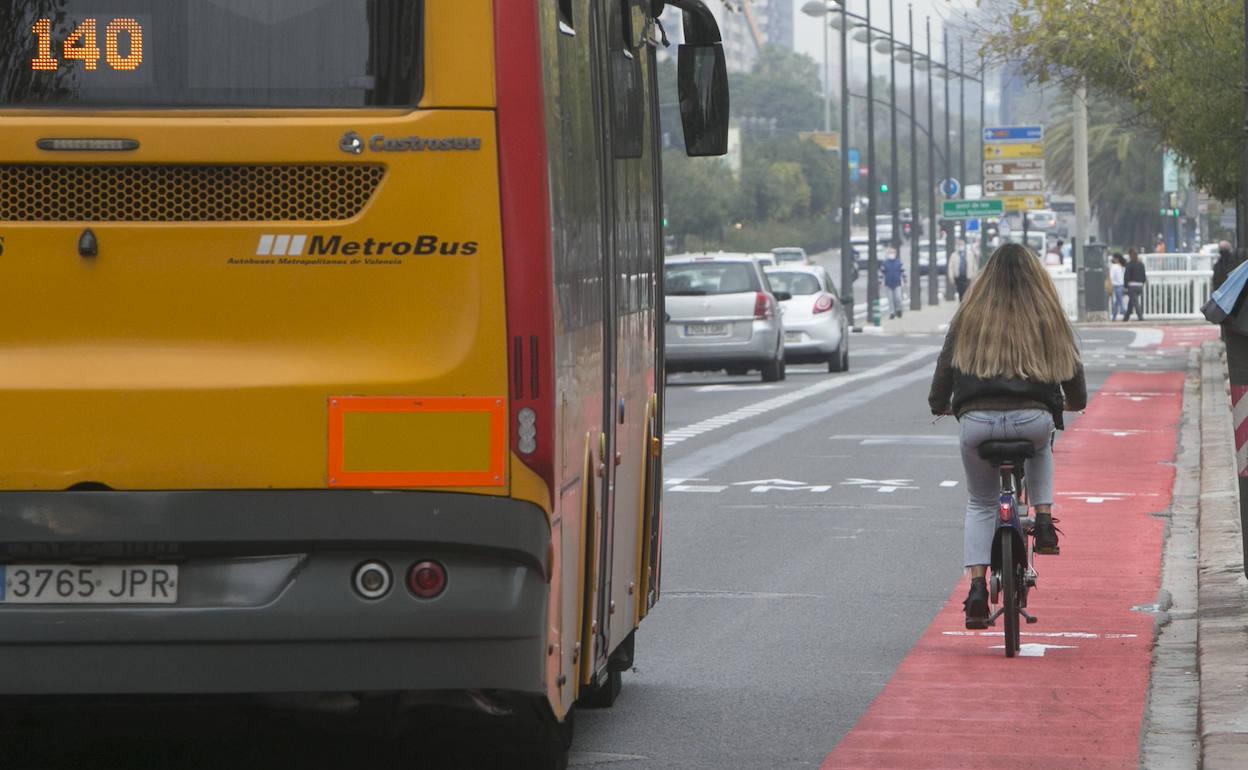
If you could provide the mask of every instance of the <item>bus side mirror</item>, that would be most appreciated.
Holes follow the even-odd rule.
[[[723,156],[728,150],[729,108],[729,92],[726,59],[721,43],[695,45],[683,44],[679,47],[678,68],[678,84],[679,100],[687,154],[692,157]]]

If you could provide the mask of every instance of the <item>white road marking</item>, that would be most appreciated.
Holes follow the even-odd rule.
[[[706,485],[680,485],[669,487],[667,491],[674,492],[709,493],[719,493],[728,488],[726,486]]]
[[[916,490],[920,488],[912,485],[912,479],[898,479],[878,480],[855,478],[850,478],[840,484],[843,486],[857,486],[864,489],[874,489],[881,493],[891,493],[901,489],[907,489]]]
[[[663,591],[663,598],[709,598],[732,599],[824,599],[822,595],[799,593],[762,592],[746,591],[719,590],[688,590],[684,591]]]
[[[1040,643],[1025,643],[1020,645],[1018,653],[1020,657],[1044,657],[1047,650],[1058,650],[1077,649],[1077,647],[1072,645],[1051,645]],[[995,645],[989,649],[1004,649],[1004,645]]]
[[[800,401],[868,379],[891,373],[908,365],[928,357],[935,351],[936,347],[925,347],[892,361],[849,376],[830,378],[819,383],[748,405],[716,417],[700,421],[666,433],[663,445],[670,447],[705,433],[783,408]]]
[[[1075,632],[1071,631],[1053,632],[1035,632],[1021,631],[1019,635],[1023,637],[1042,638],[1102,639],[1116,639],[1137,638],[1137,634],[1119,633],[1109,633],[1101,634],[1089,632]],[[942,635],[951,636],[984,637],[1000,636],[1000,631],[943,631]]]
[[[1161,344],[1164,340],[1164,333],[1161,329],[1151,328],[1137,328],[1133,330],[1135,336],[1133,341],[1127,346],[1130,348],[1140,348],[1153,347]]]
[[[829,440],[839,440],[858,441],[861,446],[887,446],[892,445],[915,446],[957,446],[960,442],[958,435],[887,435],[847,434],[830,436]]]
[[[947,480],[941,482],[940,486],[944,488],[952,488],[958,486],[959,482],[954,480]]]
[[[739,384],[718,384],[694,387],[692,391],[700,393],[723,392],[733,392],[746,390],[751,391],[771,390],[778,389],[780,385],[759,383],[741,383]]]

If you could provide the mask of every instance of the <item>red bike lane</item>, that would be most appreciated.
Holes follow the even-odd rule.
[[[1086,410],[1056,442],[1056,515],[1064,532],[1060,557],[1036,557],[1040,583],[1028,606],[1040,622],[1022,627],[1022,656],[1006,660],[1002,647],[1002,622],[985,632],[964,630],[962,602],[968,588],[965,578],[858,723],[823,761],[822,770],[864,768],[931,769],[1010,768],[1112,770],[1138,767],[1139,737],[1150,672],[1153,616],[1132,608],[1157,601],[1164,524],[1152,514],[1169,508],[1175,475],[1174,466],[1185,376],[1182,372],[1121,372],[1110,375]],[[1187,346],[1199,340],[1167,334],[1161,348]]]

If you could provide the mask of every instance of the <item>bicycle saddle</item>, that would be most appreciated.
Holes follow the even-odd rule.
[[[1032,442],[1024,440],[990,440],[979,445],[978,450],[979,456],[983,459],[996,464],[1008,462],[1016,462],[1034,457],[1035,448]]]

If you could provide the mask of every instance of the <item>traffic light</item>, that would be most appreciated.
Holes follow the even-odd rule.
[[[887,182],[882,182],[880,185],[879,190],[881,194],[887,194],[889,191],[889,186]]]
[[[912,229],[912,222],[907,221],[902,223],[902,233],[905,238],[908,239],[911,237]]]

